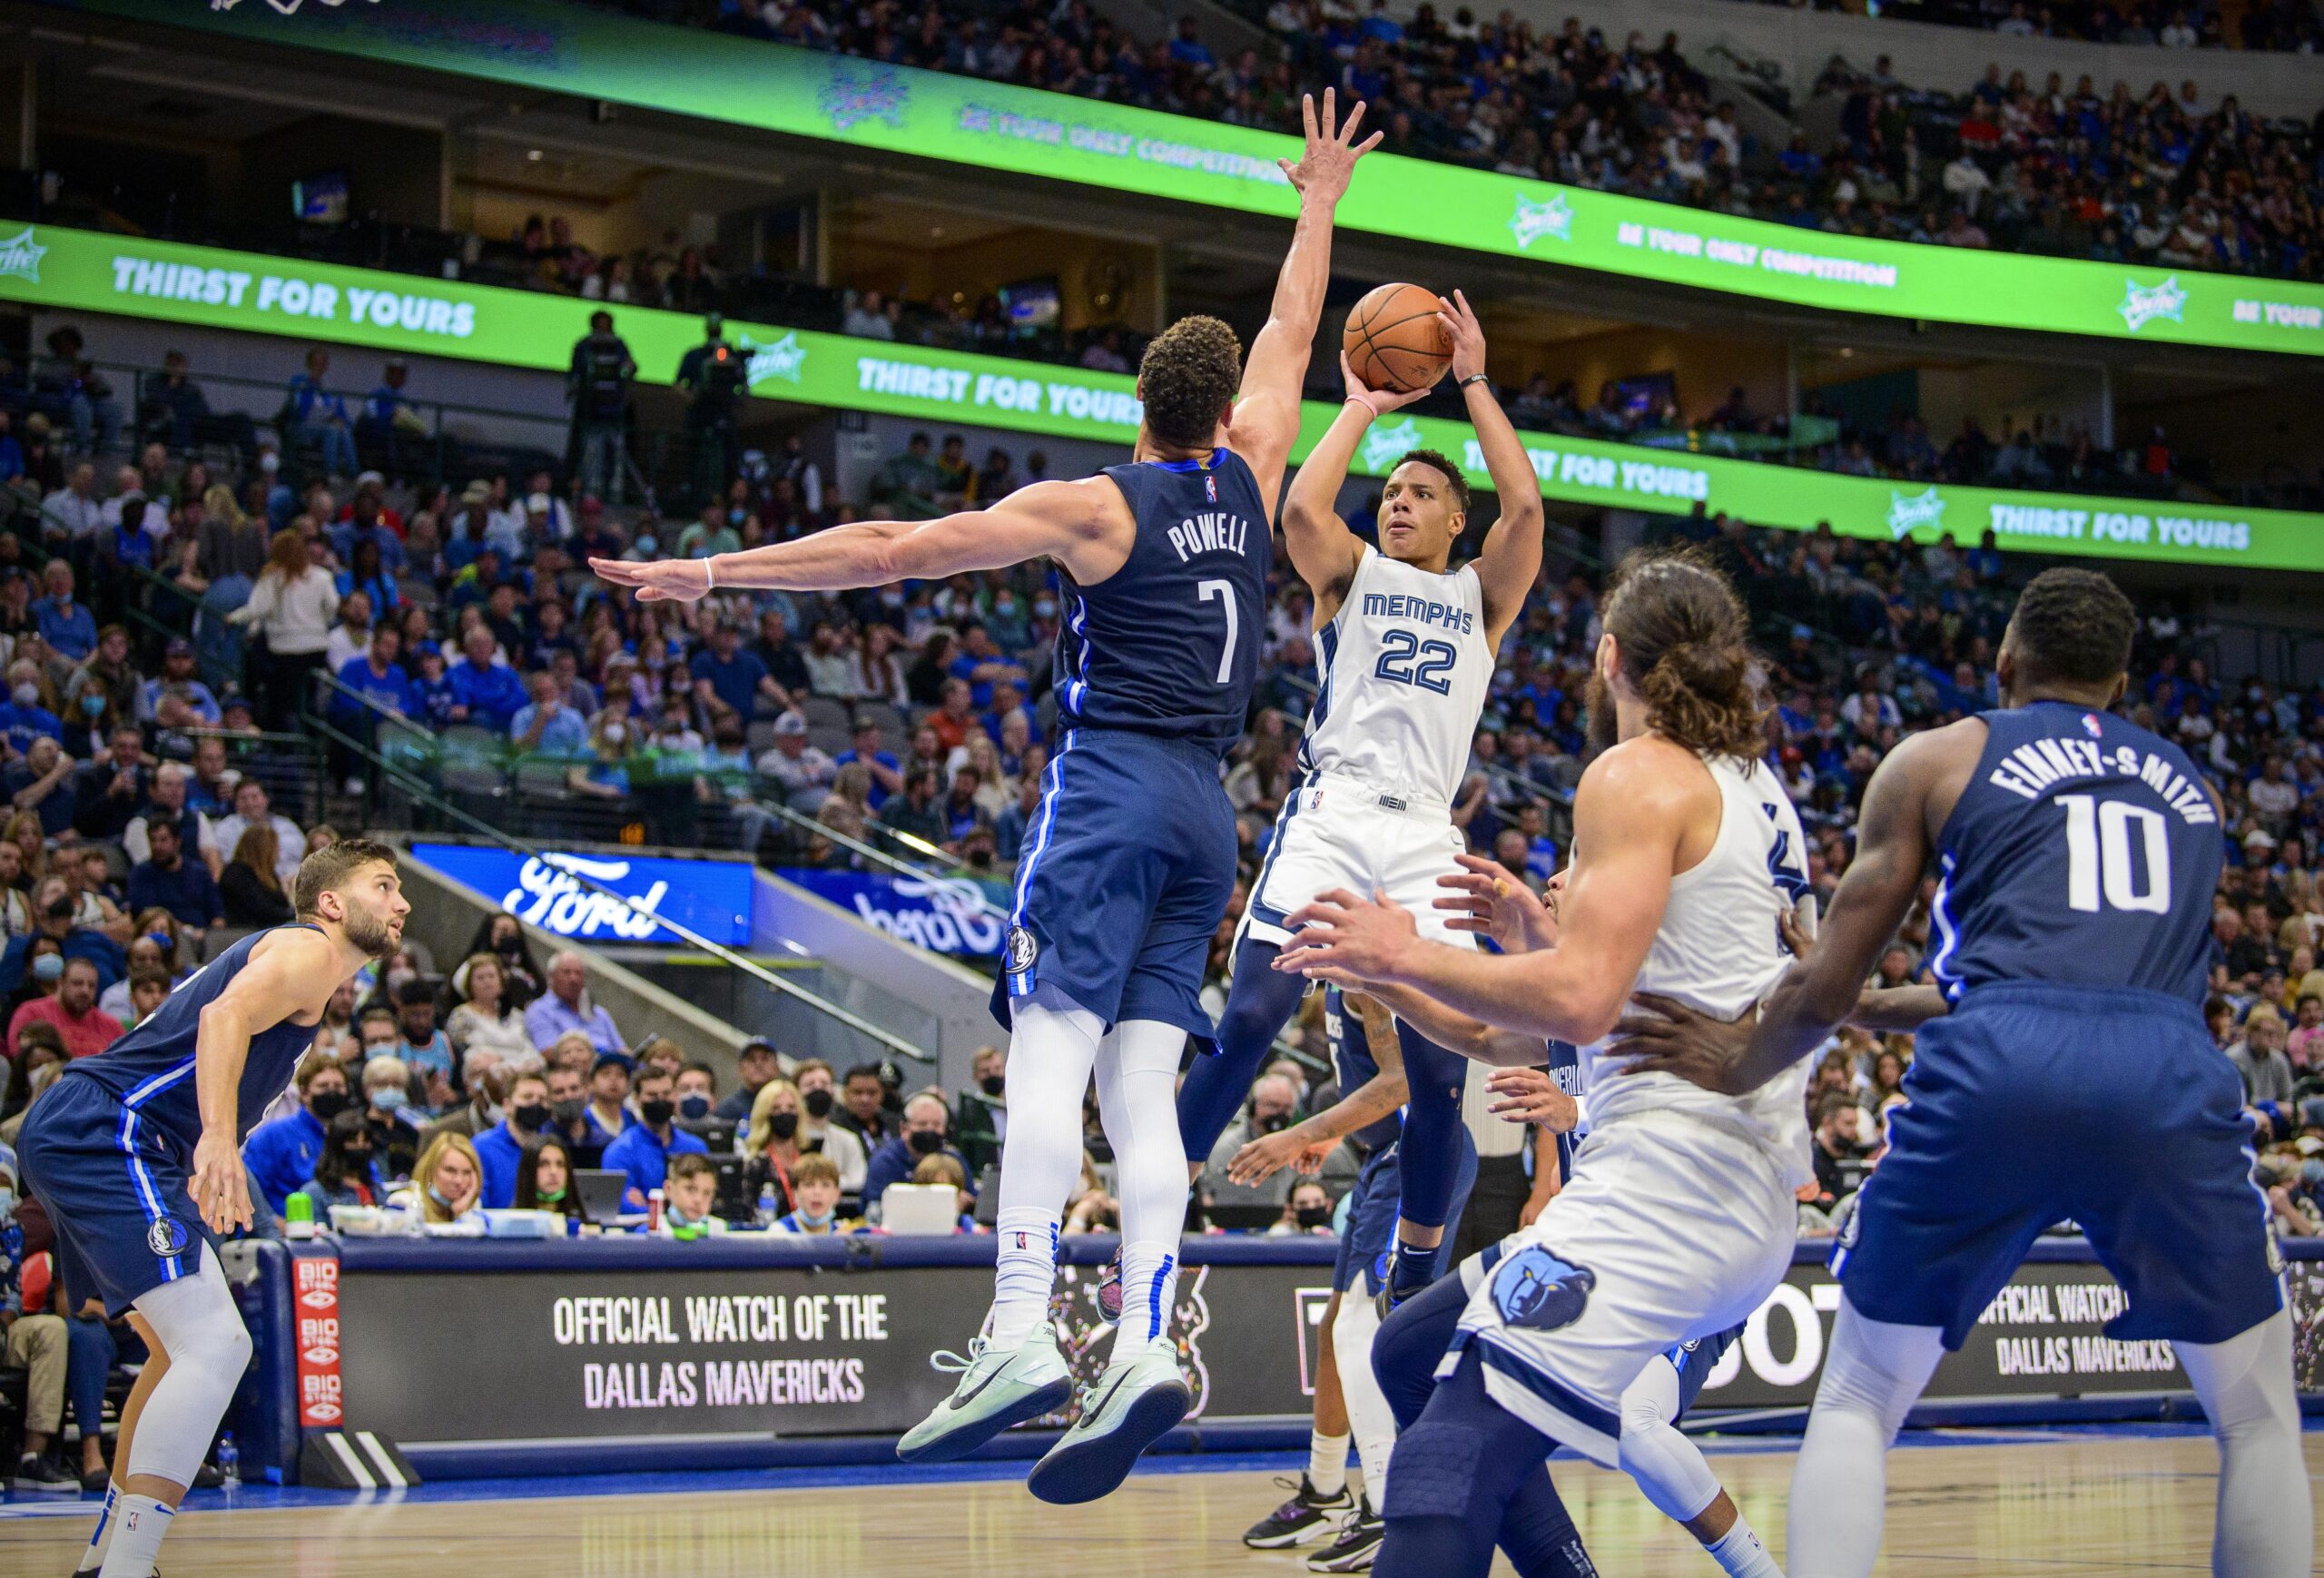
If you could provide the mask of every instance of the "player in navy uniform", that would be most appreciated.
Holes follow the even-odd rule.
[[[112,1578],[146,1578],[175,1508],[199,1468],[252,1350],[213,1248],[212,1235],[249,1225],[252,1215],[240,1149],[242,1138],[287,1085],[339,985],[399,946],[406,914],[390,849],[367,840],[345,840],[304,860],[293,885],[296,922],[243,938],[179,986],[155,1012],[101,1053],[74,1062],[30,1110],[18,1144],[25,1181],[55,1222],[60,1279],[74,1298],[101,1297],[110,1317],[126,1314],[153,1354],[123,1410],[112,1484],[80,1573]]]
[[[2063,1218],[2076,1221],[2129,1297],[2109,1336],[2171,1341],[2221,1443],[2214,1572],[2246,1578],[2307,1573],[2313,1555],[2311,1492],[2302,1461],[2288,1317],[2235,1070],[2211,1045],[2201,1017],[2212,897],[2224,857],[2219,803],[2182,751],[2109,711],[2122,698],[2135,616],[2130,601],[2098,573],[2053,568],[2023,592],[1996,661],[2004,707],[1904,740],[1870,780],[1851,862],[1817,943],[1771,994],[1756,1026],[1721,1027],[1669,1003],[1630,1029],[1641,1067],[1676,1073],[1715,1090],[1748,1090],[1809,1053],[1857,1003],[1859,986],[1913,902],[1925,869],[1941,875],[1924,1023],[1886,1154],[1833,1257],[1845,1293],[1793,1483],[1787,1555],[1793,1578],[1855,1578],[1872,1571],[1881,1538],[1885,1452],[1945,1349],[1956,1349],[2040,1232]]]
[[[906,1460],[948,1460],[1067,1401],[1071,1378],[1048,1320],[1061,1211],[1080,1171],[1082,1098],[1095,1072],[1122,1207],[1125,1308],[1108,1365],[1073,1426],[1032,1472],[1029,1486],[1043,1500],[1088,1501],[1117,1486],[1144,1447],[1179,1420],[1190,1400],[1167,1332],[1188,1182],[1173,1105],[1184,1038],[1213,1033],[1197,995],[1210,939],[1232,893],[1237,841],[1218,763],[1246,728],[1263,620],[1274,508],[1300,419],[1300,393],[1327,281],[1332,218],[1357,159],[1379,140],[1355,141],[1361,104],[1340,125],[1332,92],[1306,104],[1304,158],[1282,166],[1300,196],[1300,213],[1267,321],[1243,368],[1234,332],[1214,318],[1183,319],[1151,342],[1138,372],[1143,414],[1134,460],[1087,479],[1034,484],[990,507],[925,522],[852,524],[780,545],[691,561],[592,562],[598,574],[648,598],[699,598],[718,587],[831,590],[935,578],[1049,557],[1060,567],[1067,595],[1055,665],[1061,735],[1020,859],[995,1011],[1011,1025],[994,1308],[966,1358],[937,1355],[938,1367],[962,1371],[957,1389],[899,1445]]]

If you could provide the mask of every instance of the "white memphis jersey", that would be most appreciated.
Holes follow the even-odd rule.
[[[1307,724],[1298,758],[1301,770],[1348,776],[1378,787],[1449,803],[1455,797],[1467,766],[1475,731],[1489,689],[1494,657],[1488,641],[1481,584],[1472,566],[1439,576],[1367,549],[1362,554],[1339,611],[1318,633],[1323,683]]]
[[[1756,761],[1744,769],[1727,760],[1705,760],[1722,797],[1721,824],[1712,849],[1699,863],[1673,880],[1665,913],[1633,990],[1669,997],[1728,1021],[1751,1009],[1790,964],[1790,956],[1779,940],[1778,920],[1807,889],[1806,838],[1789,798],[1769,769]],[[1582,1084],[1593,1131],[1638,1113],[1679,1111],[1748,1136],[1777,1160],[1792,1188],[1811,1178],[1804,1092],[1808,1072],[1804,1061],[1740,1099],[1718,1094],[1664,1072],[1626,1077],[1600,1063],[1610,1041],[1581,1049]]]

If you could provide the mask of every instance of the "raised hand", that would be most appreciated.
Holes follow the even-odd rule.
[[[1366,386],[1354,370],[1344,350],[1339,360],[1349,402],[1364,405],[1376,418],[1415,402],[1431,391],[1425,388],[1401,392],[1390,390],[1374,390]]]
[[[1451,338],[1452,345],[1452,372],[1456,383],[1485,372],[1486,345],[1481,324],[1462,292],[1456,289],[1446,311],[1438,315],[1440,322]]]
[[[1455,857],[1462,872],[1440,877],[1437,884],[1459,895],[1433,900],[1433,909],[1453,912],[1458,917],[1447,922],[1452,929],[1489,936],[1506,952],[1530,952],[1552,944],[1556,934],[1555,912],[1521,881],[1495,862],[1464,853]]]
[[[1291,184],[1305,198],[1334,204],[1346,191],[1355,162],[1379,143],[1383,134],[1375,133],[1357,144],[1353,138],[1364,115],[1365,105],[1359,100],[1344,123],[1335,124],[1335,90],[1326,87],[1319,114],[1314,95],[1304,96],[1302,106],[1305,145],[1301,161],[1277,160]]]
[[[1293,933],[1290,944],[1278,955],[1273,967],[1286,972],[1303,972],[1312,979],[1329,979],[1340,984],[1394,981],[1411,949],[1419,942],[1416,923],[1409,912],[1389,902],[1382,891],[1367,901],[1346,890],[1334,889],[1286,918],[1285,925]]]

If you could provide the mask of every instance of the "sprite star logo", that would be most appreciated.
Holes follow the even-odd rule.
[[[0,242],[0,278],[21,278],[32,283],[39,284],[39,263],[47,250],[34,243],[33,228],[28,226],[17,235]]]
[[[1545,202],[1531,202],[1520,193],[1515,200],[1515,212],[1508,224],[1521,251],[1528,250],[1535,241],[1546,235],[1562,242],[1571,242],[1573,211],[1562,193],[1555,193]]]
[[[861,122],[881,120],[899,132],[904,129],[909,84],[896,69],[881,64],[861,68],[835,60],[828,82],[819,95],[818,105],[836,131],[846,132]]]
[[[796,331],[785,333],[779,340],[762,346],[753,346],[746,336],[742,346],[746,354],[746,384],[753,389],[765,382],[780,380],[796,385],[802,382],[802,370],[808,350],[797,343]]]
[[[1364,468],[1376,472],[1385,470],[1412,449],[1422,447],[1423,439],[1416,420],[1408,417],[1394,427],[1374,429],[1366,435],[1364,446]]]
[[[2131,332],[2136,333],[2152,321],[2162,317],[2182,324],[2187,294],[2181,287],[2174,274],[2155,286],[2142,288],[2134,281],[2126,280],[2126,293],[2118,310]]]
[[[1918,528],[1942,528],[1945,504],[1935,486],[1932,485],[1920,495],[1909,497],[1892,489],[1892,501],[1887,523],[1895,539],[1901,539]]]

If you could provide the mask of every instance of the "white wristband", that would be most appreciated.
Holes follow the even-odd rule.
[[[715,589],[714,570],[714,554],[704,557],[703,562],[705,573],[705,594]]]

